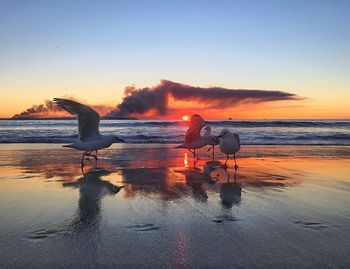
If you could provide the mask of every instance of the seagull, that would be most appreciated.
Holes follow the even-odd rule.
[[[93,156],[97,161],[97,151],[104,148],[108,148],[112,143],[121,142],[125,142],[114,135],[104,135],[99,132],[99,127],[100,117],[98,113],[93,109],[88,106],[79,103],[71,100],[60,98],[54,98],[53,101],[58,105],[70,113],[70,114],[77,115],[79,128],[79,141],[68,145],[64,145],[64,147],[74,148],[78,150],[84,151],[81,161],[81,166],[84,166],[84,160],[85,156]],[[95,156],[91,153],[95,150]]]
[[[225,166],[229,158],[229,155],[232,154],[234,155],[235,167],[236,170],[238,167],[236,161],[235,155],[240,149],[240,140],[239,135],[235,133],[231,133],[228,129],[223,129],[218,137],[219,139],[219,143],[221,152],[225,153],[227,156],[225,163]]]
[[[192,153],[195,158],[199,159],[199,158],[196,153],[195,150],[203,147],[209,144],[210,140],[210,137],[206,137],[201,135],[200,133],[202,128],[205,126],[205,122],[203,118],[199,115],[198,114],[194,114],[193,116],[192,114],[190,126],[186,133],[185,139],[185,143],[179,145],[174,148],[183,148],[187,149]]]
[[[219,144],[219,140],[216,136],[212,135],[211,134],[211,126],[210,128],[209,126],[204,128],[205,132],[204,133],[204,137],[208,137],[209,138],[209,142],[208,144],[212,147],[208,149],[208,152],[211,148],[213,152],[212,153],[212,157],[214,160],[214,147]]]

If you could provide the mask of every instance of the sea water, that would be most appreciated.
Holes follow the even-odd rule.
[[[350,145],[350,120],[255,120],[233,121],[207,121],[207,126],[211,126],[213,135],[218,135],[221,129],[226,128],[240,135],[241,144],[246,145]],[[181,143],[184,139],[189,123],[182,121],[160,120],[109,120],[105,119],[100,121],[100,131],[104,134],[115,134],[127,143],[158,143],[162,144]],[[78,138],[77,120],[0,120],[0,143],[68,143],[72,142]]]

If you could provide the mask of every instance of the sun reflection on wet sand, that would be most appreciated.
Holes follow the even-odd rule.
[[[187,167],[188,167],[188,156],[186,151],[184,154],[184,166]]]
[[[185,234],[177,234],[172,243],[174,244],[173,247],[173,256],[171,261],[173,261],[171,263],[166,265],[166,268],[186,268],[188,265],[188,252],[189,250],[188,239]]]

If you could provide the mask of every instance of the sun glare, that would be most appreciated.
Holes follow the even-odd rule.
[[[186,115],[182,116],[182,118],[183,121],[188,121],[189,119],[190,118]]]

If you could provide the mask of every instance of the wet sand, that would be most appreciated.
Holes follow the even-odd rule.
[[[93,268],[100,267],[123,268],[350,268],[350,147],[312,146],[244,146],[238,158],[239,169],[235,172],[232,159],[227,170],[222,165],[225,156],[218,154],[213,162],[205,149],[200,152],[201,159],[196,163],[185,150],[173,149],[171,145],[135,145],[121,144],[100,152],[100,159],[96,164],[94,160],[86,161],[86,166],[81,170],[79,152],[52,144],[2,144],[0,148],[0,268]]]

